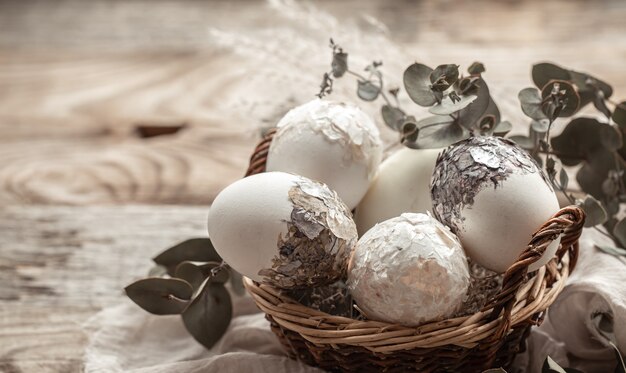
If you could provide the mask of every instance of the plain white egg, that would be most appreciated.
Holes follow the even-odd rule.
[[[457,311],[466,297],[470,282],[470,277],[467,259],[457,238],[449,229],[428,214],[406,213],[376,225],[359,240],[350,261],[348,272],[348,288],[358,307],[368,318],[406,325],[417,325],[428,321],[447,318]]]
[[[438,154],[442,149],[411,149],[406,147],[397,151],[381,163],[379,169],[366,194],[356,209],[355,220],[359,234],[362,235],[376,224],[406,212],[424,213],[430,210],[432,205],[430,190],[430,181]]]
[[[356,227],[351,217],[350,211],[334,192],[324,185],[304,177],[280,172],[269,172],[246,177],[228,186],[216,197],[209,211],[208,224],[209,236],[215,248],[225,262],[242,274],[256,281],[268,283],[283,288],[297,288],[329,284],[345,276],[348,259],[357,239]]]
[[[301,175],[324,183],[337,192],[350,209],[354,208],[365,194],[382,158],[382,143],[378,129],[370,117],[355,105],[316,99],[288,112],[277,124],[277,131],[272,140],[268,153],[266,165],[267,171],[281,171]]]
[[[477,263],[488,269],[501,273],[506,271],[526,248],[536,230],[559,210],[558,200],[547,177],[528,153],[510,141],[496,137],[483,137],[477,136],[460,142],[448,148],[439,156],[432,181],[432,190],[433,214],[456,233],[469,257]],[[540,260],[529,266],[529,271],[534,271],[552,259],[560,244],[560,237],[555,237]]]

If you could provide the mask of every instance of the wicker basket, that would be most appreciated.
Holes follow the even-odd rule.
[[[260,309],[265,312],[273,330],[291,357],[330,371],[347,372],[402,372],[406,371],[429,372],[479,372],[494,367],[508,367],[517,353],[525,350],[525,340],[530,331],[530,326],[541,324],[545,312],[562,290],[568,277],[575,266],[578,254],[578,243],[585,217],[583,211],[574,205],[560,210],[534,234],[527,248],[504,275],[502,287],[479,312],[461,317],[424,324],[418,327],[409,327],[377,321],[359,320],[329,314],[301,305],[276,288],[245,279],[244,284]],[[263,172],[268,149],[274,131],[269,131],[252,154],[247,175]],[[551,241],[561,234],[561,245],[554,259],[533,273],[527,273],[528,266],[539,259]]]

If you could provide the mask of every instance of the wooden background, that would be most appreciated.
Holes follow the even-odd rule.
[[[101,308],[124,301],[122,286],[146,273],[149,258],[167,246],[189,237],[205,235],[205,218],[211,201],[220,189],[241,176],[261,128],[272,125],[287,109],[312,97],[329,62],[328,37],[334,37],[350,54],[350,65],[358,71],[369,61],[383,59],[389,85],[398,84],[403,69],[415,59],[430,65],[455,62],[465,66],[478,59],[487,65],[486,77],[504,115],[522,133],[527,123],[518,107],[517,92],[530,84],[530,64],[548,60],[594,74],[614,84],[616,98],[626,99],[626,1],[356,1],[299,3],[287,1],[150,1],[73,0],[67,1],[0,1],[0,372],[81,372],[82,356],[87,339],[80,325]],[[143,139],[135,133],[139,125],[185,127],[174,135]],[[336,98],[354,98],[354,80],[338,80]],[[362,105],[376,117],[378,104]],[[384,138],[391,141],[394,135],[383,129]]]

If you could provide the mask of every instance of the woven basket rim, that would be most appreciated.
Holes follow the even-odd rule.
[[[414,327],[373,320],[359,320],[333,315],[304,306],[291,298],[279,289],[267,284],[259,284],[248,278],[244,278],[244,285],[262,311],[271,316],[278,325],[299,334],[305,339],[317,345],[343,345],[360,346],[377,353],[386,353],[417,348],[430,348],[452,345],[470,348],[489,338],[502,339],[513,327],[526,323],[539,323],[531,317],[546,311],[563,289],[576,260],[578,252],[578,240],[584,219],[584,214],[578,206],[569,206],[562,209],[536,232],[526,250],[504,275],[503,288],[484,308],[475,313],[443,320],[432,321]],[[552,240],[562,234],[561,248],[552,260],[531,274],[526,273],[529,265],[539,259]],[[515,291],[506,288],[511,282]]]

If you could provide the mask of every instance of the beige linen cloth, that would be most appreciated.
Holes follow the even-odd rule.
[[[116,307],[105,309],[88,321],[85,328],[91,339],[85,354],[85,372],[181,373],[220,372],[314,373],[322,371],[287,358],[264,317],[255,307],[249,297],[235,298],[235,315],[227,332],[212,350],[206,350],[189,336],[178,316],[155,316],[147,314],[129,301]],[[613,313],[616,340],[620,350],[626,351],[626,265],[618,258],[605,254],[594,248],[594,244],[611,244],[607,239],[595,231],[586,229],[581,238],[580,257],[578,265],[567,286],[550,310],[547,319],[541,327],[534,328],[528,340],[528,351],[516,357],[515,366],[509,372],[522,373],[540,372],[542,362],[548,354],[564,366],[573,367],[588,373],[612,372],[616,362],[613,352],[596,332],[591,322],[591,316],[596,311]]]

